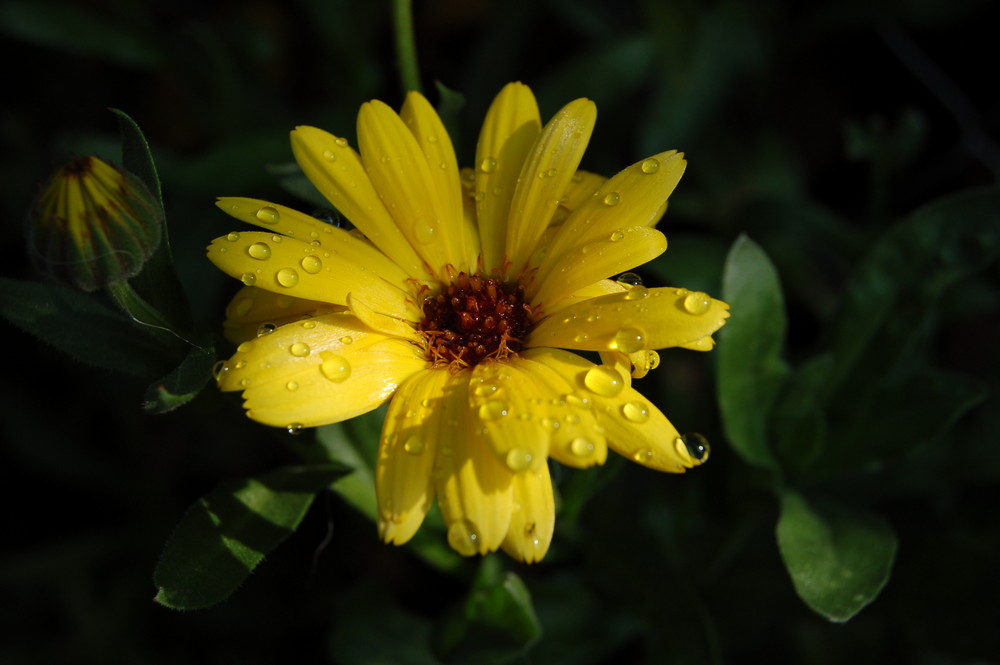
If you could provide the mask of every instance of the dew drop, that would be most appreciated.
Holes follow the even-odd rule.
[[[646,464],[650,463],[653,459],[654,453],[651,449],[647,448],[643,448],[636,451],[632,456],[634,461],[642,464]]]
[[[289,348],[289,352],[296,357],[305,357],[309,355],[311,351],[309,345],[303,342],[297,342],[292,344]]]
[[[579,396],[575,394],[568,394],[564,396],[564,398],[567,404],[575,408],[588,408],[590,404],[590,400],[588,398]]]
[[[618,192],[610,192],[604,197],[603,202],[606,206],[614,206],[620,204],[621,197]]]
[[[331,150],[327,150],[322,153],[323,158],[327,161],[332,162],[336,161],[337,157],[335,153]]]
[[[702,292],[691,292],[684,297],[683,305],[684,309],[690,314],[698,316],[706,313],[710,309],[711,300],[709,296]]]
[[[584,383],[587,388],[596,394],[605,397],[614,397],[621,393],[624,388],[624,382],[618,371],[612,367],[607,365],[599,365],[588,370],[584,377]]]
[[[478,411],[480,419],[489,421],[496,420],[507,415],[509,411],[508,404],[500,400],[491,400],[481,405]]]
[[[291,392],[297,391],[299,387],[298,382],[294,381],[288,381],[286,384],[286,389]]]
[[[616,350],[625,353],[634,353],[642,349],[645,344],[646,337],[644,332],[638,328],[630,327],[626,327],[619,330],[615,335],[611,344],[609,345],[612,350]]]
[[[683,457],[690,457],[692,461],[695,465],[699,465],[707,461],[710,453],[710,446],[706,438],[701,434],[692,432],[683,434],[675,439],[674,444],[676,452]]]
[[[571,453],[579,457],[588,457],[594,454],[596,447],[594,443],[589,439],[583,436],[574,438],[570,443],[569,448]]]
[[[483,382],[476,386],[473,390],[474,395],[482,397],[491,395],[497,392],[500,388],[496,383],[490,382]]]
[[[640,167],[642,172],[646,174],[652,174],[656,173],[659,169],[660,164],[656,159],[650,158],[643,161]]]
[[[347,138],[339,137],[335,139],[335,141],[336,145],[340,147],[346,147],[348,146],[348,142]]]
[[[237,347],[237,352],[242,353],[246,353],[255,347],[252,341],[246,341],[241,343]],[[241,368],[245,363],[237,363],[237,368]]]
[[[639,300],[648,297],[649,293],[648,289],[642,286],[634,286],[626,292],[624,298],[630,301]]]
[[[266,260],[270,258],[271,254],[271,249],[266,243],[260,242],[256,242],[247,247],[247,253],[253,258],[259,260]]]
[[[615,230],[609,237],[611,242],[618,242],[624,239],[625,235],[623,231],[619,230]]]
[[[215,363],[212,368],[212,372],[213,378],[217,381],[221,380],[222,375],[228,370],[226,361],[219,360]]]
[[[273,323],[263,323],[257,328],[256,335],[259,337],[267,335],[272,333],[276,330],[277,326]]]
[[[270,206],[266,206],[259,209],[256,213],[257,219],[263,223],[270,224],[277,224],[280,219],[280,215],[277,209]]]
[[[626,287],[639,286],[643,286],[643,280],[637,273],[631,272],[625,272],[615,278],[616,283]]]
[[[343,344],[346,345],[353,343],[353,338],[350,336],[342,336],[339,341]]]
[[[451,547],[462,556],[472,556],[478,553],[480,537],[474,526],[467,520],[461,519],[449,525],[447,536],[448,542]]]
[[[288,288],[294,287],[299,281],[299,275],[293,268],[282,268],[276,273],[275,278],[279,285]]]
[[[292,423],[286,426],[286,432],[290,435],[299,435],[302,431],[304,426],[300,423]]]
[[[347,359],[341,356],[330,353],[323,353],[324,360],[320,366],[320,371],[325,378],[336,383],[340,383],[346,380],[351,374],[351,366]]]
[[[628,420],[634,423],[643,423],[649,420],[650,414],[647,405],[639,401],[629,401],[623,405],[621,409],[624,417]]]
[[[531,453],[523,449],[517,448],[512,448],[507,454],[505,460],[508,468],[515,472],[525,470],[531,465],[534,458]]]
[[[306,320],[301,324],[304,329],[313,329],[317,326],[316,322],[310,320]]]
[[[404,451],[412,455],[418,455],[422,453],[426,447],[423,439],[417,435],[411,435],[406,441],[403,446]]]
[[[247,286],[253,286],[256,281],[256,275],[252,273],[247,272],[242,274],[240,278],[243,284]]]
[[[474,200],[478,201],[482,201],[486,198],[486,193],[483,191],[479,191],[474,194]]]
[[[495,171],[497,167],[497,161],[492,157],[487,157],[481,162],[479,167],[481,172],[486,173],[491,173]]]
[[[589,335],[585,333],[581,333],[574,336],[574,341],[578,343],[584,343],[589,339]]]
[[[227,240],[231,242],[235,242],[239,240],[240,236],[240,234],[236,232],[230,232],[226,237]]]
[[[319,273],[322,269],[322,260],[314,255],[310,255],[303,258],[300,262],[301,267],[306,273],[313,274]]]

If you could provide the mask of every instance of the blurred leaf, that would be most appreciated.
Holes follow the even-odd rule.
[[[819,397],[832,370],[832,357],[826,353],[812,358],[794,371],[785,384],[777,401],[771,423],[772,436],[775,443],[775,449],[786,467],[799,471],[807,469],[821,454],[827,438],[826,416]]]
[[[797,593],[813,610],[831,620],[841,622],[849,620],[878,595],[888,580],[897,549],[897,540],[890,525],[878,515],[851,510],[831,504],[815,505],[793,491],[786,491],[782,497],[781,513],[776,530],[778,546]]]
[[[156,34],[151,30],[146,34],[133,23],[117,22],[114,14],[100,13],[98,9],[82,3],[48,1],[42,2],[27,0],[8,0],[0,5],[0,24],[3,32],[12,37],[77,54],[92,56],[130,67],[150,69],[160,66],[166,60],[157,40],[151,38]]]
[[[436,649],[448,663],[479,663],[485,665],[506,663],[529,648],[541,636],[541,628],[534,610],[529,592],[521,580],[515,573],[503,570],[499,555],[490,555],[483,559],[465,603],[442,622],[435,636]]]
[[[162,348],[141,332],[119,312],[97,296],[54,285],[0,278],[0,313],[17,327],[85,363],[98,367],[119,371],[145,379],[161,374],[170,366]]]
[[[351,470],[349,474],[337,480],[331,488],[372,521],[377,518],[377,506],[374,485],[374,460],[369,460],[360,452],[359,445],[364,445],[353,436],[346,423],[337,423],[316,428],[317,441],[324,449],[328,459],[342,465]],[[376,446],[379,435],[375,434]],[[367,414],[358,418],[365,418]]]
[[[731,306],[731,317],[719,334],[718,365],[718,392],[725,433],[731,443],[748,463],[773,469],[777,464],[768,445],[768,418],[788,369],[781,357],[786,325],[786,318],[780,285],[775,268],[761,248],[746,236],[740,236],[733,245],[727,258],[723,276],[722,298]]]
[[[463,154],[459,141],[461,135],[459,131],[459,113],[465,106],[466,101],[464,95],[445,86],[441,81],[435,80],[435,85],[439,99],[437,107],[437,111],[450,137],[457,155]]]
[[[342,465],[329,464],[313,466],[288,467],[239,481],[224,483],[190,507],[167,542],[154,576],[158,591],[155,600],[162,605],[175,609],[198,609],[218,603],[231,595],[265,557],[296,530],[318,492],[326,488],[347,471]]]
[[[199,347],[193,348],[177,368],[161,380],[148,387],[145,396],[144,408],[148,413],[159,414],[166,413],[188,402],[198,395],[210,377],[216,358],[214,347],[210,346],[203,348]]]

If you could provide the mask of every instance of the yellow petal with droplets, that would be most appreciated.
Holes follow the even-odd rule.
[[[547,465],[543,465],[539,469],[516,474],[512,480],[513,509],[508,533],[503,542],[503,549],[514,558],[526,563],[538,562],[544,557],[551,543],[554,531],[555,519],[555,510],[552,483]]]
[[[571,213],[593,197],[609,179],[604,176],[579,169],[571,179],[560,201],[560,206],[565,208]]]
[[[443,225],[441,241],[448,245],[448,255],[461,258],[462,263],[454,265],[458,270],[468,272],[475,270],[479,252],[478,234],[474,224],[464,214],[458,164],[450,137],[437,113],[423,95],[417,92],[409,92],[400,113],[400,117],[411,131],[425,156],[433,185],[431,194],[437,197]]]
[[[414,375],[400,385],[390,404],[383,427],[375,473],[379,534],[385,542],[400,544],[407,542],[419,528],[434,498],[433,467],[438,448],[442,443],[438,436],[443,430],[439,421],[446,386],[453,377],[447,370],[428,370]]]
[[[507,223],[512,197],[524,163],[541,130],[540,114],[533,94],[527,86],[518,82],[506,85],[493,101],[486,115],[478,140],[476,152],[474,198],[476,202],[477,218],[482,248],[483,270],[488,274],[503,267]]]
[[[576,172],[590,138],[596,118],[596,105],[588,99],[578,99],[566,105],[546,124],[524,162],[512,200],[507,227],[506,252],[515,274],[522,270],[549,224],[572,178]]]
[[[208,248],[208,259],[228,275],[241,279],[245,285],[254,286],[283,295],[346,306],[347,293],[355,292],[362,296],[379,312],[418,321],[421,314],[404,290],[390,284],[364,265],[355,262],[353,258],[332,250],[323,250],[293,238],[260,232],[246,232],[215,239]]]
[[[372,410],[387,400],[402,381],[427,367],[427,363],[412,344],[401,339],[389,338],[365,326],[350,313],[333,313],[278,327],[273,333],[241,344],[234,355],[225,363],[218,379],[221,390],[242,390],[248,417],[266,424],[284,427],[296,425],[311,427],[341,421]]]
[[[626,290],[626,287],[610,279],[603,279],[599,281],[588,285],[573,292],[570,296],[566,297],[555,303],[546,303],[542,304],[545,314],[553,314],[574,304],[597,297],[609,294],[622,292]]]
[[[358,128],[359,144],[362,160],[372,182],[396,223],[399,230],[436,274],[441,275],[445,265],[460,265],[465,257],[459,256],[448,235],[450,222],[445,220],[446,213],[433,190],[435,183],[423,152],[413,135],[393,109],[377,100],[363,104],[358,116]]]
[[[528,297],[532,303],[551,304],[570,296],[579,289],[580,284],[591,284],[641,265],[660,255],[667,249],[666,237],[656,229],[640,226],[615,229],[611,234],[578,246],[572,251],[564,255],[562,260],[554,265],[549,275],[541,275],[530,285]]]
[[[347,308],[365,325],[384,334],[405,339],[417,343],[421,338],[412,326],[404,321],[387,315],[378,313],[361,298],[350,292],[347,296]]]
[[[327,251],[336,251],[350,257],[354,262],[365,266],[392,284],[402,287],[408,278],[407,273],[373,245],[347,231],[290,208],[258,199],[231,197],[220,197],[216,204],[221,210],[240,220],[322,248]]]
[[[467,381],[457,379],[448,384],[442,401],[436,436],[440,442],[435,463],[434,477],[439,506],[448,528],[448,543],[461,555],[470,556],[496,550],[502,543],[508,531],[511,515],[511,481],[513,474],[494,454],[480,437],[474,436]]]
[[[244,286],[232,299],[226,309],[226,316],[223,326],[226,339],[237,344],[254,338],[263,332],[271,331],[282,325],[302,320],[309,317],[340,311],[344,311],[344,307],[323,302],[302,299],[257,288]]]
[[[375,245],[410,276],[419,279],[428,277],[423,261],[399,230],[375,189],[358,156],[345,140],[314,127],[300,126],[291,133],[291,142],[294,155],[306,176],[325,198]]]
[[[566,220],[560,228],[539,268],[540,276],[548,274],[554,264],[562,260],[563,255],[597,238],[608,236],[623,226],[654,226],[664,211],[667,200],[683,174],[686,164],[682,153],[668,151],[636,163],[620,172],[602,185],[593,196],[583,201]]]
[[[549,432],[541,423],[537,408],[533,408],[532,400],[551,397],[548,393],[539,389],[531,377],[523,372],[517,363],[484,362],[477,365],[471,371],[469,381],[469,404],[472,414],[474,436],[481,438],[498,460],[515,473],[532,469],[536,470],[546,464],[549,450]],[[534,410],[536,417],[531,417]]]
[[[532,331],[526,345],[597,351],[609,349],[630,353],[645,349],[658,349],[691,344],[718,330],[729,316],[727,304],[701,293],[697,302],[693,302],[687,289],[663,288],[647,288],[638,286],[625,291],[589,299],[564,308],[542,320]]]

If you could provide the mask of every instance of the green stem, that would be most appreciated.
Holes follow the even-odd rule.
[[[412,12],[412,0],[393,0],[393,9],[396,47],[403,94],[412,91],[421,92],[421,88],[417,58]]]

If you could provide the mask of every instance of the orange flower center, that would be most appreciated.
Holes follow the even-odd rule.
[[[470,276],[462,272],[457,275],[453,282],[436,293],[425,297],[423,303],[424,317],[419,327],[426,340],[428,359],[436,365],[448,365],[457,368],[473,366],[486,359],[504,360],[519,352],[532,324],[532,311],[524,301],[524,287],[517,283],[509,283],[479,274]]]

